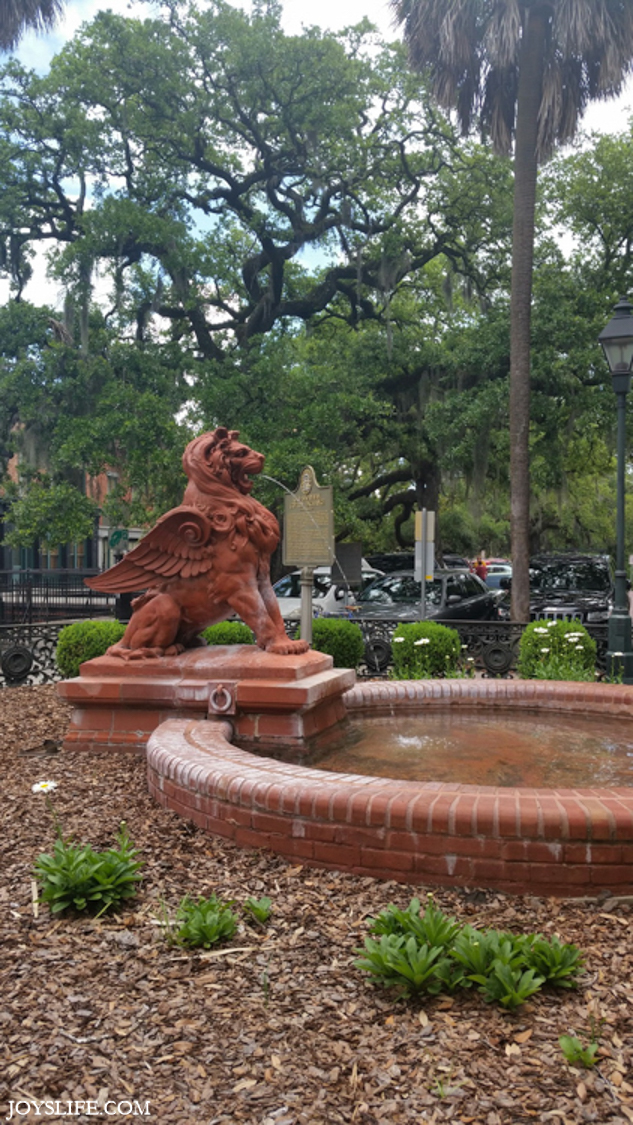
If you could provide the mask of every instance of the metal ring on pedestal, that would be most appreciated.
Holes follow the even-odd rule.
[[[209,710],[219,714],[225,714],[232,710],[234,703],[233,695],[229,689],[223,684],[218,684],[210,691],[209,700]]]

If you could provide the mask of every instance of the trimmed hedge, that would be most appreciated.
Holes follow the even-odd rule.
[[[104,655],[108,648],[123,638],[126,626],[117,621],[105,620],[90,620],[71,624],[62,629],[59,635],[56,651],[56,660],[58,668],[66,678],[78,677],[80,665],[86,661]]]
[[[357,624],[346,619],[328,618],[314,618],[312,625],[312,649],[333,656],[334,667],[341,668],[355,668],[363,658],[364,652],[364,641],[361,629]]]
[[[221,645],[254,644],[254,637],[252,631],[243,622],[235,621],[224,621],[208,627],[203,631],[201,635],[209,645]]]
[[[595,679],[596,654],[597,648],[596,643],[579,620],[567,621],[538,620],[529,624],[522,634],[519,651],[518,672],[522,678],[535,679],[588,681]]]
[[[440,676],[454,675],[458,672],[461,647],[459,635],[456,631],[431,620],[411,623],[401,623],[395,630],[392,638],[393,672],[393,679],[418,679]]]

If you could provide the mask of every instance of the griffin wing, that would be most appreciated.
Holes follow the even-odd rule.
[[[98,576],[84,579],[85,584],[93,589],[111,593],[130,593],[146,589],[158,581],[173,578],[191,578],[210,570],[212,566],[212,553],[208,548],[213,529],[212,522],[196,508],[181,505],[162,516],[151,530],[121,561]]]

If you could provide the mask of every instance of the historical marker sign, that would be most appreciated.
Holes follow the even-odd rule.
[[[331,486],[319,486],[313,468],[308,465],[301,473],[297,491],[285,496],[284,513],[283,562],[285,566],[312,567],[332,564],[335,556],[334,537],[333,495]]]

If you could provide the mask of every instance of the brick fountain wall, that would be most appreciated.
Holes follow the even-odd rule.
[[[486,887],[519,893],[577,896],[607,891],[615,895],[633,891],[633,788],[594,789],[520,789],[405,781],[325,772],[256,756],[232,744],[229,723],[170,719],[154,731],[147,748],[149,790],[158,802],[208,830],[248,847],[268,848],[295,861],[408,883]],[[344,696],[348,710],[372,714],[412,711],[423,715],[424,709],[451,706],[516,708],[633,718],[633,688],[617,685],[491,680],[435,680],[358,685]]]

